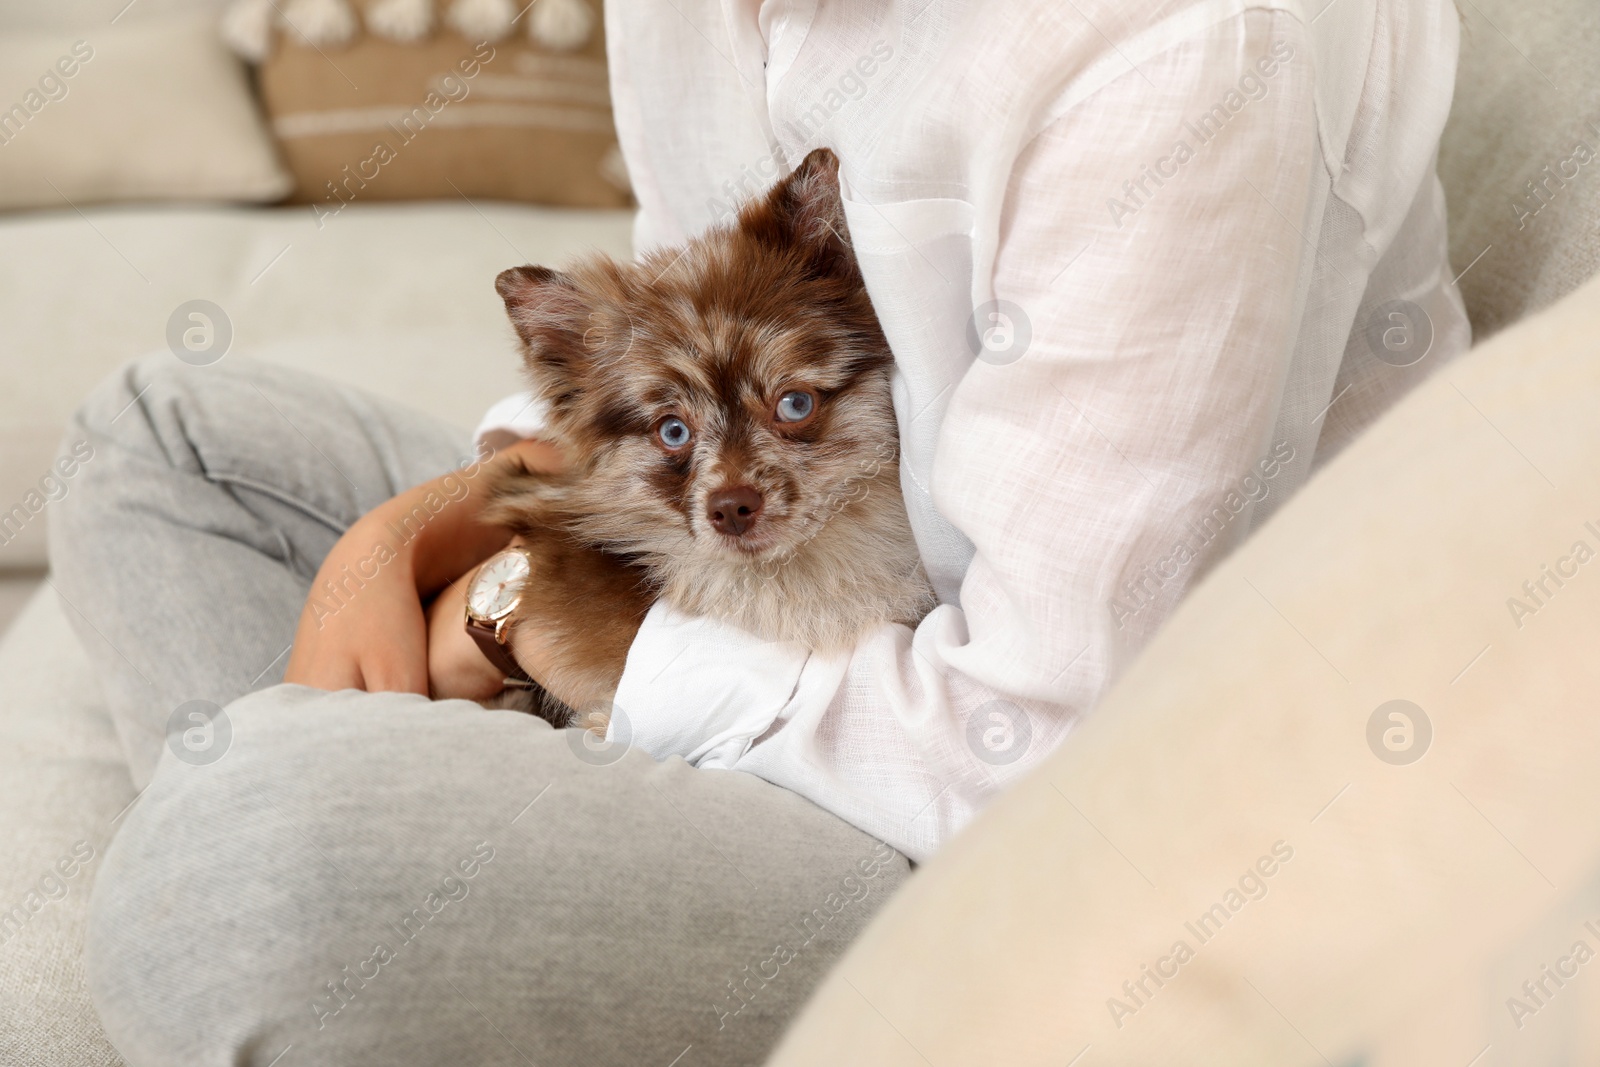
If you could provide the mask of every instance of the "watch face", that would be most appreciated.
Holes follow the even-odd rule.
[[[474,579],[467,597],[467,607],[473,616],[486,620],[498,619],[509,613],[518,601],[523,584],[530,574],[529,560],[521,551],[508,550],[495,555],[485,562]]]

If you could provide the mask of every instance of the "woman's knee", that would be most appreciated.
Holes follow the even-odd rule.
[[[79,406],[62,439],[53,468],[60,476],[59,493],[50,503],[48,538],[52,568],[70,587],[78,574],[99,575],[99,561],[106,553],[109,541],[126,535],[128,509],[146,508],[163,497],[160,481],[189,475],[183,468],[196,465],[192,453],[165,438],[148,414],[158,404],[169,405],[172,394],[185,388],[175,377],[171,355],[157,354],[128,362],[95,386]]]
[[[95,449],[122,448],[178,466],[199,469],[198,459],[186,445],[188,424],[198,417],[203,421],[232,422],[240,412],[231,410],[247,402],[251,368],[222,365],[200,367],[183,364],[164,351],[129,360],[94,386],[75,412],[62,447],[65,453],[82,440]]]

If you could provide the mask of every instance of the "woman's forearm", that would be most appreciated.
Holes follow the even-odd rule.
[[[531,469],[557,471],[562,457],[551,445],[523,440],[492,456],[405,491],[372,509],[348,529],[324,559],[303,609],[284,681],[329,689],[358,688],[425,693],[429,691],[429,655],[424,604],[509,541],[511,533],[481,520],[488,501],[487,475],[496,465],[517,462]]]
[[[369,551],[377,552],[379,544],[410,573],[420,597],[426,601],[508,542],[511,531],[482,521],[488,499],[486,474],[496,466],[517,461],[534,470],[559,470],[561,455],[550,445],[536,441],[519,441],[482,460],[453,471],[401,493],[368,512],[345,536],[359,547],[370,542]]]

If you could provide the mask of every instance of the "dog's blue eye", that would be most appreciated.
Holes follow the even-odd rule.
[[[803,391],[791,391],[781,397],[777,406],[777,418],[784,422],[799,422],[809,416],[815,407],[815,398],[811,393]]]
[[[691,437],[691,431],[684,421],[676,417],[669,417],[660,424],[657,431],[658,436],[663,445],[672,450],[678,450],[687,445]]]

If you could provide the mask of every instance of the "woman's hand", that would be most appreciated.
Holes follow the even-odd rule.
[[[334,547],[319,570],[298,625],[284,681],[325,689],[363,689],[371,691],[427,692],[427,637],[421,598],[415,579],[411,547],[395,544],[396,538],[380,524],[364,518],[351,527]]]
[[[520,441],[493,455],[400,494],[364,515],[338,540],[319,570],[300,618],[284,681],[326,689],[348,688],[428,693],[428,626],[423,604],[508,542],[510,532],[480,521],[487,499],[484,474],[495,464],[518,461],[531,470],[559,471],[564,461],[554,446],[538,441]]]

